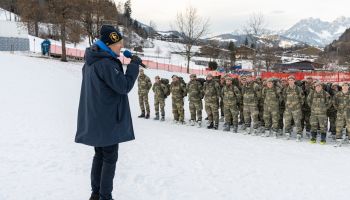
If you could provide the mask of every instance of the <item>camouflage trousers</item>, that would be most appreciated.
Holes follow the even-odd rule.
[[[176,121],[184,121],[184,103],[183,99],[179,100],[176,100],[172,99],[172,110],[175,122]]]
[[[321,113],[323,114],[317,113],[311,113],[310,120],[311,127],[311,131],[312,133],[316,133],[318,129],[319,127],[320,129],[320,133],[323,134],[327,133],[328,121],[326,113]]]
[[[301,119],[302,114],[301,113],[301,109],[295,110],[293,110],[285,109],[284,116],[285,132],[287,133],[291,133],[292,131],[292,121],[294,121],[294,125],[296,126],[297,130],[297,134],[302,134]]]
[[[198,121],[202,121],[202,113],[203,107],[202,100],[198,101],[190,101],[189,103],[189,107],[191,116],[191,120]],[[196,118],[197,116],[198,118]]]
[[[253,128],[255,129],[259,128],[259,111],[257,106],[255,105],[245,105],[244,104],[243,109],[244,120],[246,127],[250,127],[251,125],[252,119],[253,121]]]
[[[329,128],[329,132],[331,132],[334,136],[336,133],[336,124],[337,112],[335,111],[331,111],[333,112],[327,112],[327,117],[328,115],[330,125]]]
[[[342,137],[342,131],[344,127],[346,127],[348,136],[350,137],[350,116],[347,116],[347,115],[346,111],[339,111],[337,112],[336,127],[336,137],[337,139],[341,139]]]
[[[148,97],[148,94],[139,93],[139,102],[140,108],[143,114],[144,112],[145,114],[145,110],[147,113],[150,113],[150,109]]]
[[[164,111],[165,103],[165,99],[163,98],[159,98],[155,97],[154,100],[155,114],[159,116],[159,109],[161,112],[161,116],[165,116],[165,109]]]
[[[208,118],[208,122],[211,123],[219,124],[219,106],[217,102],[212,103],[210,102],[206,102],[205,104],[205,108]]]
[[[260,126],[264,126],[265,125],[264,118],[264,105],[260,103],[259,102],[258,109],[259,112],[258,119],[260,123]]]
[[[224,106],[225,122],[230,125],[234,125],[232,126],[237,127],[238,125],[238,115],[239,111],[237,106],[231,105],[232,106],[227,105],[229,106]]]
[[[284,124],[283,118],[285,117],[283,117],[285,109],[285,108],[283,104],[280,104],[279,114],[279,118],[278,129],[283,130]]]
[[[311,116],[311,110],[302,110],[301,126],[303,130],[305,128],[306,131],[309,132],[311,131],[311,124],[310,120]]]
[[[222,98],[220,98],[220,102],[219,102],[221,114],[219,115],[223,117],[224,115],[224,109],[225,111],[224,107],[224,103]]]
[[[244,124],[244,119],[243,110],[243,106],[242,103],[239,107],[239,124]]]
[[[278,131],[279,127],[279,123],[280,115],[279,111],[278,106],[274,107],[265,106],[264,113],[263,112],[264,120],[264,125],[266,130],[270,130],[272,128],[273,131]]]

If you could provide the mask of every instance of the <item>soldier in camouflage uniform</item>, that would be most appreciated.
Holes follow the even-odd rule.
[[[243,97],[241,94],[241,98],[238,103],[239,115],[239,125],[243,125],[245,124],[244,120],[243,109]],[[239,77],[239,79],[238,86],[237,86],[241,93],[242,95],[242,88],[243,84],[242,81],[242,77]],[[245,80],[246,82],[246,79]]]
[[[282,97],[282,101],[280,105],[280,112],[279,112],[280,114],[278,130],[278,135],[282,135],[283,134],[284,120],[283,122],[284,117],[283,119],[285,108],[285,104],[283,96]],[[281,91],[283,95],[284,90],[288,87],[288,83],[287,78],[282,78],[281,81]]]
[[[172,78],[172,81],[170,87],[170,91],[172,95],[172,107],[174,118],[175,123],[180,124],[185,124],[184,119],[184,98],[187,94],[186,91],[186,87],[180,80],[178,76],[174,75]]]
[[[294,120],[294,123],[297,129],[297,141],[300,141],[302,136],[301,117],[302,116],[301,112],[302,106],[304,102],[304,94],[301,88],[296,85],[295,84],[295,77],[293,76],[289,76],[288,79],[288,86],[283,92],[283,97],[285,104],[285,110],[284,114],[286,138],[289,139],[291,135],[292,131],[292,120]]]
[[[253,121],[253,127],[254,131],[253,131],[252,135],[257,135],[258,133],[259,123],[258,114],[259,116],[258,103],[261,97],[261,90],[260,86],[253,81],[252,76],[249,75],[245,77],[242,77],[242,81],[243,85],[242,85],[243,107],[243,112],[245,124],[246,125],[242,127],[246,130],[245,134],[251,134],[250,130],[252,119]]]
[[[341,146],[341,145],[343,141],[342,136],[343,138],[343,129],[345,125],[346,127],[349,139],[350,137],[350,98],[349,85],[348,83],[344,83],[343,85],[342,83],[342,90],[337,93],[336,94],[333,100],[333,104],[337,111],[336,128],[336,134],[337,146]]]
[[[155,82],[153,85],[152,89],[154,93],[154,98],[155,116],[154,120],[159,120],[159,108],[161,111],[161,121],[164,121],[165,119],[165,109],[164,111],[165,104],[165,100],[166,96],[165,91],[167,90],[165,85],[161,83],[159,75],[155,77]]]
[[[224,103],[223,98],[220,93],[220,98],[219,102],[220,110],[221,111],[220,114],[221,118],[220,116],[220,121],[223,122],[224,120],[224,115],[225,117],[224,110]],[[222,91],[222,90],[225,85],[225,76],[224,76],[220,78],[220,91]]]
[[[150,110],[148,98],[148,93],[152,86],[152,83],[150,79],[147,75],[144,74],[144,70],[142,69],[140,69],[140,74],[138,80],[138,89],[139,103],[141,110],[141,115],[137,117],[142,118],[146,118],[147,120],[150,116]],[[146,113],[145,115],[145,111],[146,109]]]
[[[258,102],[258,108],[259,114],[258,116],[260,127],[264,127],[264,116],[263,118],[264,110],[264,103],[262,99],[260,98]],[[257,77],[255,81],[256,83],[257,84],[258,84],[261,89],[261,91],[264,86],[263,83],[264,85],[263,79],[262,81],[261,77]],[[264,132],[264,130],[260,130],[263,132]]]
[[[193,126],[195,125],[195,122],[197,122],[198,126],[201,126],[202,118],[202,113],[203,107],[202,100],[204,96],[203,88],[202,84],[198,81],[197,82],[197,78],[195,74],[191,74],[190,77],[190,81],[187,85],[187,90],[189,103],[189,107],[191,115],[190,125]],[[196,120],[196,116],[197,114],[197,118]]]
[[[315,90],[311,91],[307,98],[307,103],[311,110],[310,122],[311,126],[311,138],[310,142],[312,143],[316,143],[317,133],[318,127],[320,127],[321,140],[321,144],[325,144],[326,142],[326,138],[328,122],[327,115],[327,109],[331,107],[331,102],[330,95],[324,90],[323,89],[321,82],[317,82],[316,84],[315,82]]]
[[[235,133],[237,133],[238,125],[238,112],[239,114],[238,104],[241,98],[241,93],[239,89],[235,86],[232,83],[232,78],[230,77],[225,77],[226,83],[222,90],[222,94],[224,106],[225,122],[226,126],[223,131],[230,131],[230,128],[232,124],[234,134]]]
[[[313,81],[312,77],[307,77],[306,80],[305,84],[302,88],[305,96],[305,100],[303,105],[302,108],[302,114],[301,125],[303,130],[305,128],[307,137],[310,137],[311,125],[310,123],[311,109],[308,104],[306,100],[306,99],[313,89]]]
[[[278,87],[274,85],[273,81],[275,81],[271,78],[267,80],[267,85],[262,91],[262,97],[264,104],[263,103],[264,109],[264,115],[265,129],[266,133],[261,136],[268,137],[269,137],[271,133],[275,136],[277,137],[277,133],[279,124],[280,113],[279,115],[280,107],[280,103],[282,100],[281,91]],[[270,131],[272,127],[272,131],[270,133]]]
[[[331,134],[332,139],[335,140],[336,138],[336,121],[337,111],[332,103],[331,107],[327,110],[327,115],[329,119],[329,125],[330,123],[329,131]],[[338,93],[338,86],[335,82],[335,84],[332,84],[330,92],[331,98],[333,103],[333,99],[335,98],[336,93]]]
[[[209,126],[206,127],[209,129],[218,129],[219,121],[219,101],[221,90],[220,92],[220,87],[219,83],[213,80],[213,76],[210,74],[208,74],[206,79],[207,79],[204,85],[203,89],[204,93],[205,105],[205,109],[207,113]]]

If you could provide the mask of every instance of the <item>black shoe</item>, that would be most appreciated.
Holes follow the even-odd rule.
[[[91,200],[99,200],[99,195],[94,193],[90,195],[92,196],[88,199]]]
[[[161,121],[165,121],[165,117],[163,115],[161,118]]]
[[[215,124],[213,128],[213,129],[218,130],[218,124]]]
[[[150,118],[150,114],[148,112],[145,116],[146,119],[149,119]]]
[[[237,133],[238,131],[238,126],[233,126],[233,133]]]
[[[145,113],[142,113],[142,114],[137,117],[139,118],[145,118]]]
[[[211,129],[214,128],[214,124],[212,123],[211,122],[209,126],[207,126],[207,129]]]
[[[155,115],[157,116],[154,118],[152,119],[156,120],[159,120],[159,115]]]

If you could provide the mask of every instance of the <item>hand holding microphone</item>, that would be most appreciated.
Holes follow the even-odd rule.
[[[143,67],[143,68],[147,68],[147,66],[142,63],[142,59],[138,56],[136,55],[132,55],[132,53],[130,51],[126,50],[123,53],[123,54],[126,58],[130,58],[131,59],[131,63],[132,62]]]

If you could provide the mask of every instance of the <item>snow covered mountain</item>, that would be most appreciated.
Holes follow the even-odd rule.
[[[350,27],[350,18],[344,17],[340,17],[331,22],[323,21],[317,18],[313,18],[303,19],[286,31],[283,35],[289,38],[301,41],[307,43],[311,45],[322,47],[326,46],[334,40],[339,38],[340,35],[344,33],[346,29]]]

